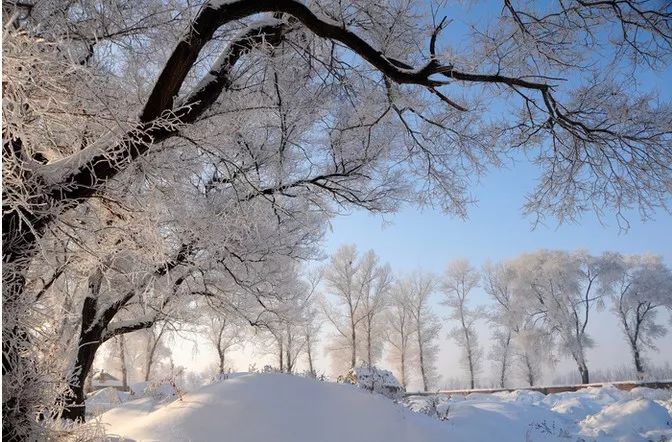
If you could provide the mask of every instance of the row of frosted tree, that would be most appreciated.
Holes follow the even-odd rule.
[[[606,308],[611,310],[623,333],[623,343],[628,346],[637,377],[644,378],[647,368],[643,354],[648,350],[656,350],[655,341],[667,333],[661,313],[672,311],[672,272],[659,256],[643,255],[624,255],[610,251],[596,257],[584,251],[539,250],[496,263],[487,263],[479,270],[462,259],[451,262],[440,277],[422,271],[395,278],[389,265],[382,265],[373,250],[359,256],[354,246],[344,246],[335,253],[325,268],[324,279],[327,296],[323,303],[325,314],[334,331],[328,345],[337,372],[362,361],[369,364],[381,363],[384,354],[404,387],[414,375],[424,390],[436,387],[438,346],[443,322],[433,310],[432,296],[440,293],[448,314],[444,324],[451,329],[448,334],[461,350],[461,358],[471,389],[476,386],[487,355],[494,364],[498,385],[504,387],[516,376],[533,386],[540,380],[543,367],[552,363],[560,356],[570,357],[575,363],[583,384],[590,382],[587,350],[595,345],[589,334],[589,324],[594,312]],[[486,352],[479,340],[477,324],[481,320],[491,327],[490,351]],[[487,305],[475,305],[474,298],[479,287],[491,298]]]

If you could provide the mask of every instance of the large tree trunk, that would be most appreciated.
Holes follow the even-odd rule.
[[[222,374],[224,373],[225,361],[225,353],[221,348],[221,344],[217,347],[219,362],[219,373]]]
[[[589,375],[589,371],[585,361],[581,361],[579,362],[578,363],[578,368],[581,378],[581,383],[584,384],[589,384],[590,382]]]
[[[643,380],[645,375],[643,363],[641,357],[639,350],[635,344],[632,349],[633,353],[634,362],[636,370],[636,375],[638,380]]]
[[[34,372],[34,364],[30,361],[31,356],[29,334],[23,322],[26,313],[25,284],[25,277],[31,258],[35,255],[37,235],[41,234],[44,226],[39,224],[37,216],[25,209],[16,209],[3,204],[2,227],[2,308],[3,312],[2,343],[2,370],[3,382],[21,383],[24,391],[39,391],[39,387],[33,385],[39,383],[39,376]],[[9,392],[3,392],[2,411],[2,428],[3,440],[23,440],[34,418],[29,411],[31,397],[23,397],[21,392],[17,397],[8,397]],[[21,139],[13,139],[3,132],[3,159],[9,155],[21,156],[22,144]],[[9,186],[5,185],[3,191],[3,202],[8,200],[6,193]],[[25,176],[26,183],[30,184],[30,176]],[[8,166],[3,161],[3,168]],[[39,203],[37,197],[35,203]]]
[[[80,335],[79,344],[76,360],[72,371],[69,376],[68,382],[69,392],[66,396],[62,418],[81,422],[85,422],[85,393],[84,388],[86,379],[90,372],[94,361],[96,352],[101,344],[102,329],[97,327],[92,330],[84,332]]]
[[[85,401],[84,384],[94,361],[96,352],[102,343],[103,333],[107,325],[102,317],[98,317],[98,299],[104,273],[103,267],[99,266],[89,278],[88,282],[89,294],[84,300],[81,315],[81,326],[76,359],[68,380],[69,391],[64,398],[65,406],[62,417],[70,420],[83,422],[85,418]]]

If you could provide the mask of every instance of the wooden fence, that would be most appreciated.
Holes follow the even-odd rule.
[[[533,387],[511,388],[481,389],[445,390],[441,390],[434,392],[407,392],[405,396],[417,396],[446,395],[467,395],[473,393],[486,393],[509,392],[520,390],[535,391],[546,395],[555,393],[575,391],[586,388],[593,387],[601,387],[607,385],[612,385],[620,390],[629,391],[637,387],[644,387],[656,389],[672,389],[672,380],[666,380],[664,381],[636,381],[614,382],[596,383],[565,386],[549,386]]]

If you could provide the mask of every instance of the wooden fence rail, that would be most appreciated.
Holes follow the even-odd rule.
[[[446,395],[467,395],[471,393],[486,393],[509,392],[520,390],[535,391],[546,395],[555,393],[575,391],[586,388],[593,387],[601,387],[607,385],[612,385],[620,390],[629,391],[637,387],[644,387],[656,389],[672,389],[672,380],[666,380],[664,381],[637,381],[611,382],[584,384],[565,386],[551,386],[533,387],[511,388],[483,389],[444,390],[440,390],[433,392],[407,392],[405,396],[419,396]]]

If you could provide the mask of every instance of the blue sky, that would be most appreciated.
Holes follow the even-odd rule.
[[[532,218],[523,216],[521,208],[525,201],[525,194],[533,188],[536,170],[528,164],[520,164],[510,170],[492,170],[473,191],[479,201],[471,208],[467,221],[444,214],[437,210],[406,207],[396,214],[386,215],[385,219],[362,211],[335,218],[325,241],[326,252],[331,252],[343,243],[355,243],[362,249],[372,248],[398,270],[411,270],[418,267],[434,271],[441,271],[449,259],[464,256],[479,265],[488,259],[496,260],[514,256],[522,252],[542,248],[572,249],[585,248],[594,253],[610,250],[631,253],[650,252],[664,256],[667,262],[672,264],[672,216],[662,211],[657,212],[654,220],[643,222],[636,211],[628,213],[631,228],[626,233],[620,230],[613,214],[607,214],[601,222],[593,213],[588,213],[577,223],[559,225],[552,220],[533,229]]]

